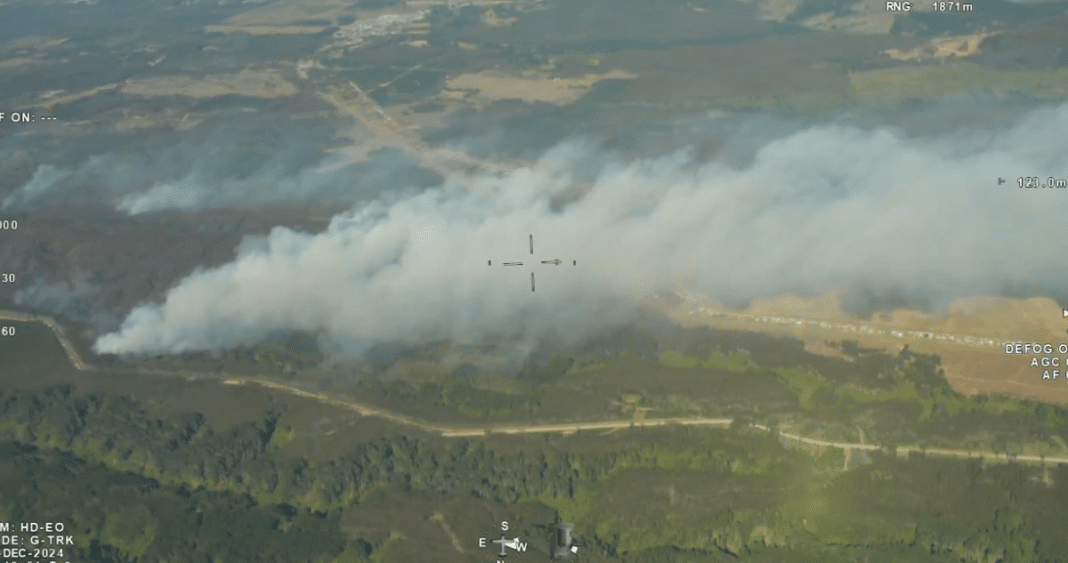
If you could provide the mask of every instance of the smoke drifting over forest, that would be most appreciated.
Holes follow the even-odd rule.
[[[175,142],[173,130],[135,135],[96,134],[76,143],[72,142],[38,151],[53,156],[53,160],[36,166],[25,182],[16,188],[5,185],[12,172],[0,178],[0,211],[29,211],[55,205],[106,205],[130,215],[170,210],[287,205],[315,202],[343,206],[372,199],[381,191],[399,187],[440,185],[440,176],[419,167],[399,149],[374,150],[364,162],[352,162],[345,156],[331,153],[327,150],[342,141],[338,137],[339,124],[303,124],[301,128],[280,126],[273,118],[244,120],[231,120],[182,133],[181,141]],[[27,160],[21,145],[46,144],[40,140],[0,143],[0,173],[4,162]]]
[[[1023,190],[1016,187],[1017,176],[1066,177],[1068,106],[1035,111],[1000,132],[965,131],[939,136],[914,137],[892,130],[836,125],[813,126],[768,142],[743,164],[723,159],[697,160],[691,150],[643,160],[607,162],[591,183],[578,190],[573,173],[589,161],[603,162],[604,153],[594,145],[571,141],[554,148],[535,165],[506,176],[457,176],[419,194],[385,196],[334,217],[326,231],[310,234],[279,227],[265,237],[246,240],[231,263],[193,273],[170,290],[163,302],[137,306],[116,331],[98,338],[96,350],[109,353],[163,353],[234,346],[256,342],[278,331],[311,331],[339,350],[358,352],[378,341],[575,341],[627,320],[641,298],[661,289],[693,288],[733,302],[790,291],[818,294],[834,289],[898,296],[938,308],[961,296],[1002,293],[1013,288],[1059,288],[1068,273],[1063,244],[1068,190]],[[499,266],[500,261],[557,259],[565,265]],[[530,293],[529,271],[538,273],[538,292]],[[528,255],[527,234],[535,235],[535,256]]]

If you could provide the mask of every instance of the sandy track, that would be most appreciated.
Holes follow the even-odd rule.
[[[665,419],[625,420],[605,421],[581,423],[569,423],[534,425],[500,426],[492,426],[484,428],[451,428],[435,427],[444,437],[464,437],[483,436],[491,434],[561,433],[566,434],[584,430],[618,429],[636,427],[651,427],[671,424],[690,425],[705,425],[728,426],[733,423],[733,419],[727,418],[663,418]]]
[[[318,401],[322,403],[354,411],[363,416],[377,417],[402,425],[448,437],[478,437],[501,434],[570,433],[592,430],[615,430],[636,427],[654,427],[674,424],[692,426],[730,426],[734,421],[728,418],[650,418],[568,423],[518,425],[511,424],[480,426],[446,426],[419,420],[403,414],[357,402],[345,401],[319,393],[314,393],[258,377],[230,376],[221,382],[228,385],[255,385]],[[898,456],[918,452],[928,455],[1048,464],[1068,463],[1068,457],[1053,457],[1030,455],[1013,455],[995,452],[937,448],[928,448],[920,446],[900,446],[895,449]],[[44,324],[53,332],[74,367],[81,372],[98,369],[82,359],[63,329],[53,318],[0,310],[0,321],[37,322]],[[842,449],[849,455],[852,450],[880,450],[884,448],[874,444],[831,441],[812,438],[786,432],[779,432],[780,439],[821,447]],[[130,370],[135,373],[218,379],[219,374],[200,374],[192,372],[167,372],[159,370],[136,370]],[[753,427],[770,433],[771,427],[754,423]]]
[[[72,365],[79,371],[86,371],[92,368],[80,356],[63,329],[53,318],[45,316],[36,316],[10,311],[0,311],[0,321],[31,322],[38,322],[43,324],[49,328],[54,334],[59,342]]]
[[[449,177],[456,173],[456,166],[469,166],[481,170],[499,174],[506,174],[516,170],[514,165],[477,158],[459,150],[442,147],[430,147],[420,137],[398,122],[354,82],[349,82],[351,89],[322,95],[320,96],[342,112],[352,116],[369,129],[376,145],[394,146],[403,150],[421,165],[445,177]]]

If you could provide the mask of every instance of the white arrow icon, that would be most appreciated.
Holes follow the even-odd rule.
[[[506,555],[505,547],[510,548],[518,552],[525,552],[527,547],[527,543],[521,543],[518,537],[512,539],[508,539],[502,536],[500,539],[492,540],[493,543],[497,543],[501,545],[501,557]]]

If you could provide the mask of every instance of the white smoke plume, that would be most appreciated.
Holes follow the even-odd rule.
[[[462,341],[579,339],[624,320],[638,299],[660,289],[692,288],[725,299],[745,299],[791,291],[819,293],[832,289],[861,287],[876,294],[894,292],[943,304],[959,296],[1002,293],[1006,287],[1058,286],[1068,273],[1063,247],[1068,189],[1026,190],[1016,187],[1017,176],[1068,177],[1068,105],[1034,112],[1001,133],[963,131],[938,137],[911,137],[892,130],[833,125],[813,127],[769,142],[744,165],[715,159],[699,163],[686,151],[651,159],[605,164],[594,182],[577,193],[571,173],[596,149],[579,143],[561,144],[536,165],[503,177],[452,178],[439,188],[391,201],[382,200],[335,217],[326,232],[306,233],[279,228],[265,237],[246,241],[231,264],[193,273],[171,289],[164,302],[143,304],[133,311],[118,330],[97,340],[96,350],[108,353],[161,353],[220,348],[255,342],[277,331],[303,330],[357,353],[375,341],[424,341],[447,338]],[[499,266],[500,262],[557,259],[563,265]],[[537,293],[529,291],[529,271],[537,273]],[[535,235],[535,255],[528,255],[527,234]]]
[[[43,310],[55,315],[61,315],[80,321],[89,321],[100,315],[94,315],[90,301],[101,291],[101,287],[91,281],[85,272],[74,272],[71,282],[59,281],[50,283],[44,279],[36,278],[32,284],[17,291],[13,297],[13,301],[19,305]]]
[[[398,148],[372,151],[363,162],[353,162],[349,156],[329,152],[337,124],[310,124],[284,129],[272,119],[261,122],[244,123],[231,121],[186,132],[176,141],[172,133],[155,133],[112,139],[108,137],[84,139],[56,152],[43,140],[27,141],[28,146],[40,146],[36,171],[20,186],[8,186],[0,173],[0,210],[7,212],[30,212],[54,206],[107,205],[130,215],[176,210],[292,205],[314,202],[342,207],[375,198],[381,191],[432,186],[441,182],[437,174],[420,168]],[[0,166],[24,147],[0,140]]]

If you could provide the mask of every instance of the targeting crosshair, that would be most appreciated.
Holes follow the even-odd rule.
[[[540,263],[544,265],[552,265],[557,266],[566,263],[558,258],[551,260],[541,260]],[[531,290],[533,293],[536,289],[535,274],[532,270],[530,276],[531,286]],[[515,262],[503,262],[502,266],[524,266],[525,262],[517,261]],[[529,235],[529,249],[530,255],[534,255],[534,250],[533,235]],[[577,260],[572,260],[572,265],[577,267]],[[492,267],[492,260],[488,260],[487,265]],[[535,263],[532,259],[531,266]]]

